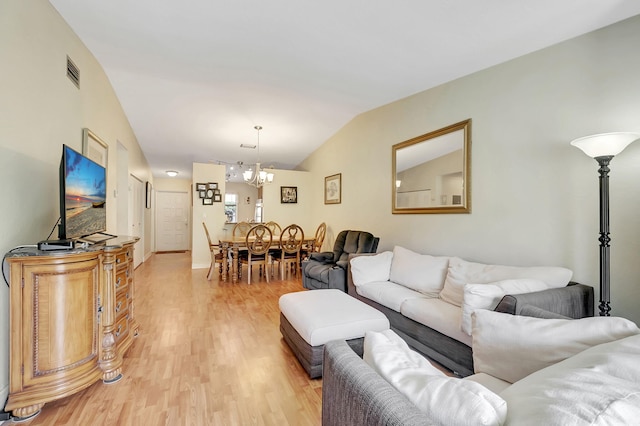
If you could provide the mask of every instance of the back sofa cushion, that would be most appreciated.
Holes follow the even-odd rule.
[[[476,309],[481,309],[494,310],[502,298],[507,294],[518,294],[535,292],[544,290],[550,287],[544,282],[539,280],[529,279],[514,279],[500,281],[488,284],[465,284],[464,289],[461,329],[470,336],[472,330],[471,315]]]
[[[640,348],[640,334],[589,348],[572,357],[534,373],[515,383],[500,393],[508,403],[507,423],[521,426],[536,425],[620,425],[637,424],[640,417],[640,366],[637,359]]]
[[[394,253],[390,251],[386,251],[378,254],[369,256],[363,255],[355,257],[350,260],[350,268],[353,282],[356,287],[365,284],[373,282],[383,282],[389,280],[392,261],[394,257]]]
[[[349,254],[358,253],[370,253],[375,243],[375,237],[370,232],[349,230],[347,231],[342,231],[339,233],[334,246],[334,259],[336,262],[341,261],[347,261]]]
[[[453,256],[449,261],[448,269],[443,289],[440,293],[440,298],[457,306],[462,306],[463,301],[464,285],[470,283],[483,284],[510,279],[518,279],[522,278],[542,280],[551,288],[565,287],[571,279],[572,271],[562,267],[524,267],[492,265],[470,262]]]
[[[449,257],[438,257],[425,254],[420,254],[399,246],[395,246],[393,252],[393,262],[392,260],[389,280],[422,293],[428,296],[437,297],[443,286],[448,267],[449,261]]]
[[[543,368],[561,361],[593,346],[638,334],[640,330],[632,321],[618,317],[591,317],[579,319],[547,319],[521,316],[484,310],[477,310],[472,314],[473,322],[473,360],[475,373],[485,373],[509,382],[513,383]]]

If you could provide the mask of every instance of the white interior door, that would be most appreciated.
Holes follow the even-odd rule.
[[[140,238],[138,242],[134,245],[134,268],[140,265],[144,257],[144,205],[145,201],[144,186],[143,182],[131,174],[129,177],[129,213],[130,235],[135,236]]]
[[[173,192],[157,191],[156,196],[156,251],[184,251],[189,249],[189,238],[190,234],[189,229],[189,194],[186,192]]]

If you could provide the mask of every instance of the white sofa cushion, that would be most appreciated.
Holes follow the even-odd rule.
[[[536,425],[620,425],[637,424],[640,418],[640,363],[637,358],[640,353],[640,334],[593,347],[563,361],[536,372],[515,383],[499,394],[508,402],[507,423],[521,426]]]
[[[507,412],[507,405],[503,399],[479,383],[446,376],[432,365],[423,357],[410,349],[406,343],[392,331],[383,332],[366,332],[364,342],[364,360],[379,374],[432,419],[436,425],[503,425]]]
[[[391,281],[433,297],[437,297],[443,286],[448,267],[449,257],[438,257],[424,254],[420,254],[399,246],[395,246],[393,252],[393,262],[392,260],[389,279]]]
[[[389,281],[385,281],[383,282],[371,282],[366,284],[362,284],[356,287],[356,291],[359,295],[383,305],[400,313],[402,304],[407,300],[419,298],[426,298],[423,294],[411,289]]]
[[[545,319],[513,315],[485,310],[477,310],[472,314],[473,322],[473,357],[475,373],[483,372],[511,383],[515,382],[545,367],[557,363],[590,347],[640,333],[640,329],[631,321],[617,317],[593,317],[569,320],[561,319]]]
[[[438,298],[424,298],[418,298],[406,299],[402,304],[400,311],[404,316],[429,327],[443,334],[461,342],[469,346],[472,344],[472,338],[461,330],[460,323],[461,317],[460,308],[444,301]]]
[[[500,281],[488,284],[468,284],[464,285],[464,293],[463,298],[461,327],[464,332],[471,335],[471,313],[477,309],[481,309],[494,310],[502,298],[507,294],[517,294],[534,292],[544,290],[550,287],[546,283],[540,280],[528,279],[513,279]]]
[[[566,286],[570,280],[572,275],[572,271],[562,267],[522,267],[495,265],[488,265],[479,263],[469,262],[456,257],[449,258],[449,265],[443,289],[440,293],[440,297],[444,300],[457,306],[462,306],[464,285],[471,283],[484,284],[504,280],[525,278],[542,280],[552,288]]]
[[[354,257],[350,261],[350,268],[354,285],[357,286],[371,282],[389,281],[389,279],[392,261],[394,254],[390,251],[386,251],[375,255]]]

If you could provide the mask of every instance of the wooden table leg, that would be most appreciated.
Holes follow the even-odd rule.
[[[238,281],[238,273],[239,269],[238,268],[239,264],[238,257],[239,252],[237,247],[233,247],[232,251],[233,255],[232,264],[232,282],[235,283]]]
[[[229,266],[228,261],[228,246],[221,244],[221,251],[223,256],[222,273],[222,282],[226,282],[228,277],[228,270]]]

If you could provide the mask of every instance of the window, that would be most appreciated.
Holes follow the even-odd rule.
[[[236,223],[238,214],[238,194],[232,193],[225,193],[225,207],[226,221],[229,222]]]

